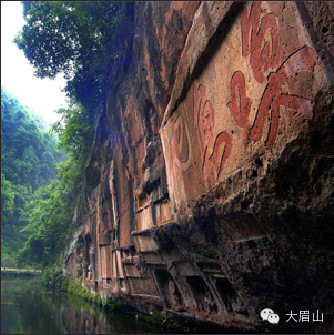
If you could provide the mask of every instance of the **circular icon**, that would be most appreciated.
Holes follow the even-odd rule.
[[[267,320],[272,324],[276,324],[278,323],[280,319],[278,315],[273,313],[274,314],[271,314],[269,315]]]
[[[270,314],[274,314],[274,311],[273,310],[269,308],[266,308],[262,310],[260,315],[261,315],[262,320],[268,320],[268,318]]]

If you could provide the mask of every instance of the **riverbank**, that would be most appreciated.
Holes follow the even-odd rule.
[[[1,276],[11,276],[16,277],[20,276],[24,277],[37,276],[41,276],[43,271],[39,270],[22,269],[6,268],[7,269],[2,268],[1,269]]]
[[[239,333],[243,330],[232,327],[225,328],[209,322],[204,322],[192,316],[185,317],[184,315],[179,315],[171,311],[158,311],[146,313],[139,310],[136,306],[128,304],[128,300],[121,296],[111,296],[106,299],[102,298],[97,292],[92,292],[86,289],[82,284],[82,278],[71,278],[67,276],[61,271],[55,271],[47,267],[43,272],[43,276],[42,281],[44,286],[49,287],[55,290],[65,292],[82,298],[92,305],[98,306],[108,315],[112,315],[116,313],[126,314],[129,319],[156,327],[161,327],[168,333],[218,333]]]
[[[67,278],[63,278],[62,289],[69,293],[82,298],[91,304],[100,306],[106,314],[111,314],[116,312],[128,315],[131,319],[149,324],[153,326],[163,327],[168,333],[175,333],[184,334],[188,333],[197,334],[203,334],[208,333],[212,334],[237,333],[242,333],[242,329],[235,327],[228,327],[228,328],[209,322],[205,322],[190,315],[186,316],[170,311],[159,311],[146,313],[141,311],[134,306],[129,304],[127,300],[122,298],[122,296],[111,296],[106,299],[102,298],[97,292],[91,292],[84,288],[81,283],[81,279],[70,279]]]
[[[159,327],[143,321],[132,318],[125,314],[114,311],[111,313],[107,313],[99,306],[90,303],[75,295],[42,286],[41,278],[36,276],[26,277],[1,277],[1,334],[112,334],[116,335],[123,334],[155,334],[170,333],[161,326]]]

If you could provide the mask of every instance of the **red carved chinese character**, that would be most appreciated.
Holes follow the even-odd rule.
[[[180,113],[173,124],[173,132],[170,144],[172,159],[178,168],[184,171],[188,169],[190,165],[191,150],[190,137],[189,131],[186,125],[182,115]],[[182,109],[183,104],[181,104]]]
[[[264,75],[263,72],[267,71],[271,68],[274,68],[278,63],[280,59],[280,40],[278,30],[278,24],[277,19],[274,14],[266,14],[262,19],[260,25],[261,2],[255,1],[252,4],[249,18],[246,7],[242,12],[241,22],[242,24],[242,53],[245,58],[251,53],[250,61],[256,82],[263,83],[264,79]],[[265,34],[268,29],[270,31],[271,43],[265,40]],[[251,43],[249,43],[250,33],[251,35]]]
[[[203,173],[204,179],[209,187],[213,185],[216,180],[220,178],[225,163],[230,155],[232,147],[232,138],[228,133],[222,132],[216,136],[215,141],[213,141],[214,137],[213,132],[215,119],[215,115],[213,105],[211,101],[206,99],[206,93],[203,85],[199,85],[198,89],[194,88],[194,125],[199,131],[201,142],[204,148],[203,167]],[[245,83],[242,87],[245,88]],[[221,147],[225,144],[224,148]]]
[[[218,150],[219,150],[223,143],[225,143],[225,146],[224,151],[221,155],[221,158],[218,169],[216,179],[219,179],[220,177],[225,163],[229,157],[231,152],[232,146],[232,138],[229,134],[225,132],[221,132],[221,133],[217,135],[214,145],[212,153],[209,159],[213,164],[215,167],[219,158],[218,154]]]
[[[260,142],[262,135],[265,121],[267,113],[271,110],[272,114],[271,124],[266,145],[267,149],[272,149],[277,136],[278,122],[280,114],[280,106],[284,106],[286,109],[295,110],[297,114],[306,119],[311,119],[313,116],[313,103],[309,100],[292,95],[281,94],[281,87],[284,82],[293,75],[300,72],[313,72],[315,65],[315,57],[312,49],[308,47],[304,47],[290,56],[275,73],[272,73],[269,78],[268,83],[262,98],[259,109],[256,115],[254,124],[251,130],[251,138],[256,142]]]
[[[210,187],[220,178],[225,164],[230,155],[232,148],[232,138],[229,134],[225,132],[221,132],[221,133],[217,135],[214,143],[211,155],[209,154],[207,146],[205,151],[203,165],[203,175],[206,182],[209,187]],[[221,148],[223,144],[225,144],[225,148]],[[217,162],[218,164],[218,170],[217,167]]]
[[[213,140],[213,130],[215,119],[214,109],[211,101],[206,99],[206,95],[204,87],[201,83],[198,88],[199,89],[194,88],[194,125],[199,131],[202,144],[206,148],[212,146]]]
[[[248,121],[248,117],[250,112],[251,106],[251,102],[249,98],[246,98],[245,83],[245,77],[243,73],[237,70],[232,77],[231,83],[232,97],[232,101],[227,104],[227,106],[230,110],[234,120],[241,128],[245,128]],[[239,101],[239,105],[238,107],[237,101]],[[238,94],[239,91],[239,96]]]
[[[243,57],[247,57],[250,53],[250,34],[251,32],[251,37],[255,36],[255,35],[258,30],[260,21],[261,7],[261,2],[259,1],[252,2],[249,18],[248,13],[246,8],[243,9],[241,17],[242,39],[242,53]]]

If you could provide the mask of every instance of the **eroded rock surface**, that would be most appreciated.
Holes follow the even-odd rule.
[[[278,2],[157,2],[135,3],[133,10],[133,33],[113,75],[109,93],[96,124],[95,140],[91,160],[86,169],[85,214],[79,217],[81,226],[66,263],[66,269],[75,277],[82,275],[83,285],[105,296],[116,295],[143,311],[167,310],[227,326],[236,326],[246,330],[280,330],[288,328],[306,331],[332,332],[333,266],[333,80],[333,3]],[[287,323],[287,313],[304,311],[324,313],[324,322]],[[281,323],[273,325],[260,319],[260,311],[266,307],[273,309],[281,317]]]

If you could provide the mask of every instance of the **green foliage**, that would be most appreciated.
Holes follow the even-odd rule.
[[[94,303],[103,307],[106,307],[109,303],[111,307],[111,304],[108,300],[101,298],[98,293],[94,292],[90,292],[83,287],[81,283],[81,278],[71,279],[61,271],[55,271],[51,266],[47,266],[43,271],[42,281],[43,285],[52,288],[54,288],[61,291],[68,292],[74,295],[79,296],[83,298],[87,301]]]
[[[29,219],[29,224],[24,228],[24,232],[28,234],[29,237],[20,253],[20,263],[38,263],[44,266],[55,260],[57,251],[65,248],[68,237],[71,233],[70,228],[71,218],[69,214],[70,204],[65,202],[67,199],[69,202],[66,186],[62,184],[59,180],[55,179],[50,185],[41,188],[35,193],[29,209],[30,214]]]
[[[12,183],[10,181],[6,180],[2,172],[1,174],[1,214],[7,216],[13,214],[14,197],[15,197]]]
[[[55,135],[41,130],[37,122],[31,117],[31,113],[15,99],[1,88],[1,170],[7,180],[17,185],[23,185],[32,189],[32,191],[36,190],[39,186],[48,184],[50,180],[54,178],[56,174],[55,165],[63,159],[63,154],[56,149]]]
[[[56,142],[55,135],[42,130],[38,123],[33,118],[27,108],[23,106],[15,99],[1,88],[1,194],[2,198],[1,205],[1,260],[4,265],[15,263],[15,259],[18,249],[22,247],[25,235],[19,231],[27,225],[29,213],[28,212],[29,204],[34,193],[40,186],[47,185],[56,175],[56,165],[65,157],[56,147]]]
[[[59,141],[60,143],[60,147],[76,161],[85,159],[87,154],[86,150],[92,142],[92,133],[89,121],[87,116],[83,107],[73,105],[71,109],[61,109],[56,112],[62,115],[61,121],[54,123],[52,127],[52,131],[58,134]]]
[[[71,279],[68,286],[67,290],[68,292],[81,297],[85,299],[85,300],[99,305],[104,306],[107,302],[106,300],[101,298],[98,293],[94,292],[90,292],[83,287],[81,283],[81,278],[76,278],[78,279]]]
[[[80,190],[80,168],[72,158],[58,165],[60,179],[53,180],[51,184],[41,188],[35,192],[30,208],[29,223],[24,230],[29,237],[20,253],[20,262],[38,263],[44,266],[53,263],[65,248],[71,238],[72,228],[71,224],[76,195]]]
[[[21,150],[20,154],[28,164],[21,164],[19,173],[11,174],[10,182],[20,180],[22,171],[28,171],[29,182],[21,185],[29,185],[34,193],[25,211],[26,224],[23,231],[28,238],[19,255],[20,263],[41,264],[45,267],[57,262],[70,239],[73,231],[72,222],[73,214],[82,196],[86,160],[89,154],[92,141],[92,126],[94,115],[104,95],[112,73],[120,55],[124,50],[130,35],[133,3],[129,2],[89,1],[23,1],[24,15],[26,22],[15,41],[35,69],[35,74],[41,78],[53,78],[59,73],[64,73],[64,77],[68,80],[65,90],[73,103],[70,109],[62,109],[58,111],[62,116],[62,120],[52,126],[52,131],[58,134],[60,148],[69,156],[68,160],[58,164],[58,174],[49,185],[38,188],[41,184],[40,179],[46,177],[43,173],[44,167],[40,172],[30,168],[30,162],[36,167],[39,157],[31,147],[19,144]],[[48,156],[51,149],[42,155],[44,161],[53,164],[53,158]],[[9,163],[7,169],[11,170],[11,163]]]
[[[128,35],[131,26],[127,12],[127,7],[131,7],[130,3],[105,1],[35,1],[24,4],[24,14],[26,22],[18,36],[14,40],[30,62],[36,68],[35,74],[41,78],[47,77],[54,78],[57,73],[64,72],[66,79],[70,80],[67,86],[67,93],[83,104],[86,109],[93,110],[101,96],[102,82],[107,78],[110,65],[118,56],[118,52]]]
[[[82,286],[82,278],[77,278],[75,279],[70,279],[67,288],[67,292],[81,297],[87,301],[96,304],[100,306],[105,310],[112,311],[125,311],[123,306],[115,297],[111,296],[111,297],[107,299],[101,298],[101,296],[96,292],[91,292],[86,289]]]
[[[81,265],[81,263],[77,263],[76,265],[75,263],[75,269],[77,272],[79,277],[81,277],[83,273],[82,263]]]
[[[57,165],[58,175],[49,185],[39,188],[34,194],[29,207],[28,225],[24,229],[24,233],[29,236],[22,249],[19,255],[19,263],[33,264],[37,263],[43,266],[48,266],[55,263],[71,240],[73,231],[72,221],[74,210],[78,203],[81,194],[85,163],[92,139],[92,131],[86,118],[83,108],[74,107],[68,110],[62,109],[58,111],[62,116],[62,121],[53,126],[53,130],[58,133],[59,141],[59,147],[65,151],[70,158]]]
[[[72,235],[72,219],[74,210],[78,205],[83,193],[82,189],[84,180],[85,162],[89,154],[92,141],[92,126],[94,114],[98,107],[113,68],[130,35],[133,2],[87,1],[28,1],[23,4],[26,23],[14,40],[36,70],[35,74],[41,78],[53,78],[59,73],[64,73],[64,77],[68,80],[65,90],[73,103],[70,109],[62,109],[58,111],[62,116],[62,120],[52,126],[52,131],[58,134],[60,147],[70,158],[58,165],[58,174],[48,186],[39,187],[47,176],[45,172],[47,167],[37,163],[39,158],[34,147],[23,143],[27,137],[23,133],[21,141],[13,146],[18,148],[22,151],[13,153],[13,161],[4,165],[12,177],[8,181],[26,185],[35,191],[22,217],[27,221],[22,232],[28,237],[19,255],[19,262],[31,264],[37,263],[47,266],[57,261]],[[42,155],[42,161],[52,165],[56,159],[48,154],[53,150],[51,148]],[[16,164],[15,159],[20,155],[24,158],[23,163]],[[19,167],[18,172],[12,170],[13,163]],[[35,121],[31,126],[31,132],[38,126]],[[39,139],[34,139],[34,143],[40,143],[44,135]],[[23,177],[28,178],[26,183],[20,182]],[[33,170],[31,166],[38,167]]]
[[[51,267],[47,267],[43,269],[42,281],[43,285],[49,287],[54,288],[61,291],[68,291],[69,284],[70,282],[69,277],[65,276],[62,271],[54,271]]]

